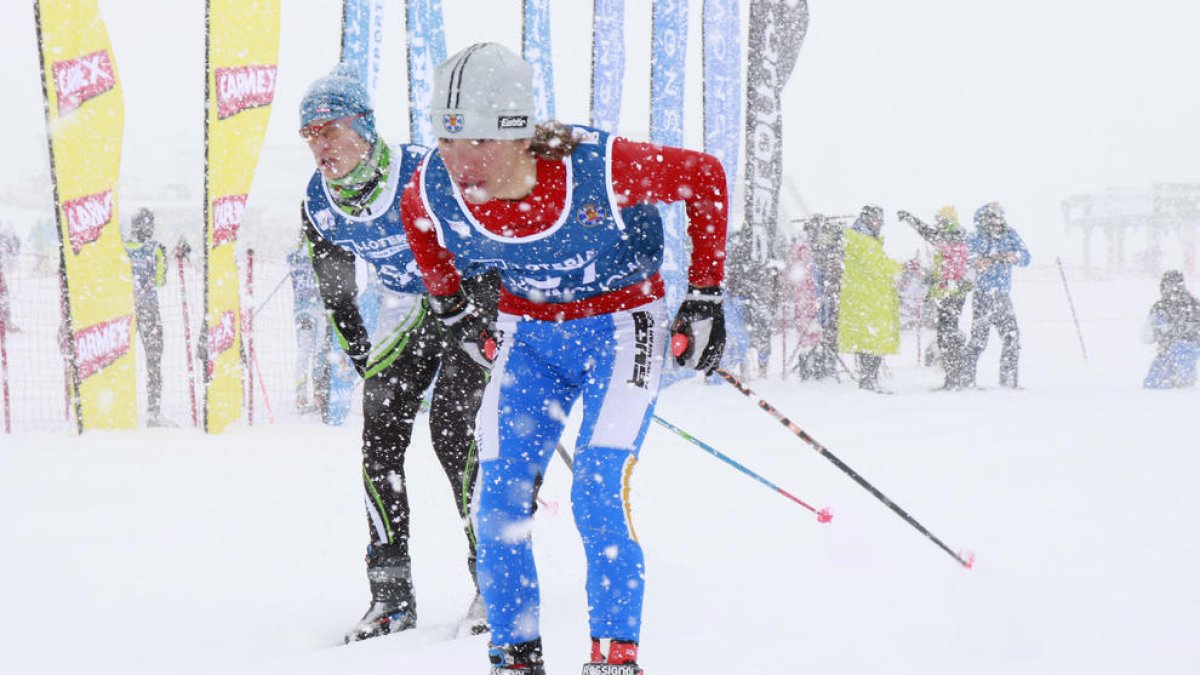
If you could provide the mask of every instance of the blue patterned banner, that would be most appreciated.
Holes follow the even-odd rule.
[[[591,108],[591,125],[616,134],[619,128],[622,86],[625,66],[624,21],[624,0],[594,0]]]
[[[532,65],[534,71],[533,86],[536,109],[535,116],[537,121],[546,121],[555,119],[554,89],[550,29],[550,19],[549,0],[524,0],[523,9],[522,53],[525,60]]]
[[[687,47],[688,7],[686,0],[653,0],[652,29],[651,110],[650,133],[652,142],[664,145],[683,146],[684,91]],[[668,307],[673,313],[687,287],[687,249],[684,242],[684,211],[681,204],[661,207],[666,247],[662,272],[668,291]]]
[[[373,101],[377,90],[382,59],[381,55],[383,36],[383,0],[344,0],[341,51],[340,61],[354,67]]]
[[[723,164],[727,179],[727,198],[732,200],[733,187],[736,183],[741,124],[741,71],[742,55],[740,39],[740,0],[704,0],[702,22],[704,101],[704,151],[717,157]]]
[[[441,0],[406,0],[406,36],[409,86],[410,134],[411,142],[432,146],[436,142],[429,118],[430,99],[432,94],[434,69],[447,58],[441,4]]]

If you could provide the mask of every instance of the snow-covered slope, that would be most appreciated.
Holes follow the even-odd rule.
[[[1151,348],[1136,342],[1137,327],[1157,285],[1151,280],[1079,282],[1075,291],[1091,358],[1085,362],[1052,267],[1017,271],[1017,306],[1023,329],[1022,391],[931,392],[937,373],[915,366],[915,344],[889,359],[893,396],[868,395],[844,384],[756,379],[751,385],[950,546],[976,552],[976,567],[967,571],[729,386],[687,382],[664,392],[658,414],[836,517],[828,524],[657,426],[650,432],[635,481],[635,519],[649,562],[642,663],[652,675],[704,673],[948,673],[1185,673],[1198,662],[1193,640],[1199,614],[1200,459],[1196,451],[1199,391],[1149,392],[1138,388]],[[366,535],[358,490],[357,430],[292,423],[205,437],[188,429],[0,437],[0,672],[107,675],[180,674],[485,673],[485,638],[446,640],[470,600],[462,538],[424,427],[419,429],[409,461],[420,628],[410,633],[342,647],[339,638],[368,601],[361,560]],[[535,545],[543,588],[543,627],[550,673],[576,673],[588,647],[581,548],[570,517],[566,468],[555,460],[542,494],[562,507],[536,516]],[[981,369],[983,383],[995,382],[995,344]]]

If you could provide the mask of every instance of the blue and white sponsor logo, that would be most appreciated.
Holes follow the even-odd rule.
[[[459,133],[465,128],[465,116],[461,113],[446,113],[443,117],[443,125],[446,131],[450,133]]]
[[[606,209],[602,206],[591,203],[587,203],[580,208],[576,214],[576,219],[583,227],[594,227],[604,222],[607,214]]]

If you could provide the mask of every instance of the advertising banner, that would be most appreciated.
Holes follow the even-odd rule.
[[[550,28],[550,17],[549,0],[524,0],[523,6],[522,57],[534,68],[533,90],[536,109],[535,114],[536,121],[541,122],[555,119],[554,90]]]
[[[684,93],[687,47],[688,5],[687,0],[654,0],[652,8],[651,120],[650,125],[651,141],[658,144],[682,147],[684,133]],[[669,312],[673,314],[686,290],[688,254],[685,242],[685,213],[682,203],[659,206],[663,219],[665,247],[662,275],[667,284]]]
[[[705,151],[715,156],[722,162],[727,177],[728,195],[732,195],[736,179],[741,125],[742,95],[741,75],[742,57],[740,34],[740,0],[704,0],[702,22],[704,141]]]
[[[205,209],[205,289],[204,326],[200,334],[204,379],[204,427],[208,433],[219,433],[241,416],[243,401],[239,282],[235,251],[275,92],[279,38],[279,0],[207,0]]]
[[[406,37],[409,87],[410,141],[432,147],[436,142],[429,117],[430,99],[432,95],[434,68],[447,59],[441,4],[440,0],[406,0]]]
[[[340,61],[353,66],[373,101],[377,92],[382,60],[382,49],[384,25],[384,0],[344,0],[341,50]]]
[[[592,83],[591,96],[591,125],[612,133],[618,133],[625,63],[624,18],[624,0],[595,0],[593,18]]]
[[[123,247],[119,223],[118,177],[121,160],[124,117],[123,93],[108,36],[95,0],[40,0],[34,4],[43,74],[43,87],[60,247],[60,268],[65,328],[60,334],[64,353],[70,355],[71,394],[78,430],[137,427],[137,405],[135,353],[132,348],[134,312],[131,268]]]

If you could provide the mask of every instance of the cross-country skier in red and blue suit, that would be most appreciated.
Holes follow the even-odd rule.
[[[711,373],[719,363],[725,341],[722,289],[727,222],[726,178],[718,159],[700,152],[633,142],[596,129],[551,123],[534,128],[531,67],[506,47],[484,42],[459,52],[436,69],[431,115],[439,147],[424,159],[402,199],[403,222],[430,294],[433,309],[462,346],[494,364],[477,422],[481,469],[473,515],[477,524],[479,582],[492,630],[490,657],[493,675],[543,673],[539,620],[539,593],[528,525],[536,486],[546,469],[574,402],[583,399],[583,423],[576,446],[572,494],[575,521],[585,546],[592,651],[583,672],[641,673],[637,665],[644,587],[644,556],[631,521],[630,480],[656,401],[670,333],[687,336],[687,349],[675,356],[679,364]],[[688,294],[669,327],[660,267],[664,255],[662,227],[654,203],[685,203],[692,249]],[[460,271],[473,264],[495,267],[503,278],[498,321],[489,322],[462,291]]]

